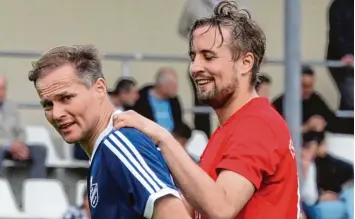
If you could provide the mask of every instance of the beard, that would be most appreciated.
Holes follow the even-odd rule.
[[[202,103],[207,105],[213,108],[214,109],[219,109],[224,107],[232,97],[234,93],[238,86],[238,81],[235,77],[232,81],[227,84],[223,85],[223,87],[218,88],[215,83],[214,83],[213,87],[208,90],[200,90],[198,86],[196,84],[197,94],[198,100]]]

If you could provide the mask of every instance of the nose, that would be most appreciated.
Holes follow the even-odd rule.
[[[52,112],[52,116],[53,120],[57,122],[61,120],[65,117],[65,111],[63,107],[59,104],[53,104]]]
[[[203,66],[201,65],[197,59],[196,59],[190,63],[190,74],[192,78],[195,78],[198,74],[203,73],[204,69],[203,71]]]

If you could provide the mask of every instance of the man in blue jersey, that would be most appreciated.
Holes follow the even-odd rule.
[[[29,80],[33,82],[40,98],[47,119],[59,133],[67,143],[79,142],[90,158],[90,174],[88,181],[89,198],[91,215],[92,219],[134,219],[143,218],[166,219],[177,219],[190,218],[180,198],[164,159],[153,142],[146,136],[137,130],[129,128],[114,130],[112,124],[112,115],[120,112],[115,110],[107,94],[106,83],[102,73],[102,65],[97,51],[92,45],[64,47],[55,48],[42,55],[38,61],[34,62],[33,67],[29,74]]]

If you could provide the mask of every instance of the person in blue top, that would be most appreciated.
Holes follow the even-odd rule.
[[[67,143],[79,142],[90,158],[90,173],[88,179],[88,192],[91,216],[92,219],[139,219],[143,218],[166,219],[182,219],[190,217],[182,201],[165,162],[160,152],[152,140],[138,130],[130,128],[114,129],[112,123],[112,115],[121,112],[115,110],[107,94],[106,82],[102,73],[102,65],[96,48],[90,45],[82,45],[78,46],[64,46],[54,48],[41,56],[39,60],[33,63],[33,68],[29,74],[29,80],[33,82],[37,91],[47,119]]]

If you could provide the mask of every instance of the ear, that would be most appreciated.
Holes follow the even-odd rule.
[[[251,52],[247,52],[242,58],[241,56],[242,61],[241,59],[242,64],[241,68],[241,72],[243,75],[246,74],[250,73],[252,70],[254,64],[255,58],[254,60],[254,56]]]
[[[98,78],[100,79],[97,79],[94,85],[94,87],[97,93],[100,97],[103,97],[107,95],[107,90],[106,81],[102,78]]]

